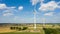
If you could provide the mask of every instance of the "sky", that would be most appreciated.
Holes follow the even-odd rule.
[[[36,11],[36,23],[44,23],[42,22],[49,23],[60,23],[60,0],[0,0],[0,23],[34,23],[34,8]]]

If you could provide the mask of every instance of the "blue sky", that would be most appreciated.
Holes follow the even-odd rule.
[[[60,0],[0,0],[0,23],[33,23],[34,21],[34,16],[33,11],[34,13],[34,8],[36,5],[35,11],[36,9],[36,16],[37,20],[36,18],[38,24],[39,23],[44,23],[42,22],[51,23],[60,23]],[[45,19],[45,20],[44,21],[44,19]]]

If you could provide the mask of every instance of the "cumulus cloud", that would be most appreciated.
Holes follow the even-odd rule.
[[[41,5],[39,9],[39,10],[46,11],[52,11],[59,7],[60,7],[55,1],[50,1],[50,2],[42,4]]]
[[[18,9],[19,10],[23,10],[23,6],[19,6]]]
[[[17,7],[11,6],[12,7],[7,7],[7,5],[5,4],[0,4],[0,10],[9,9],[15,9]]]
[[[15,15],[12,13],[15,13],[13,12],[17,10],[15,8],[17,7],[14,6],[9,7],[5,4],[0,4],[0,10],[4,11],[3,12],[2,15],[4,16],[8,16]]]
[[[6,7],[6,5],[4,4],[0,4],[0,9],[5,9]]]
[[[19,6],[18,9],[18,11],[15,6],[11,6],[9,7],[5,4],[0,4],[0,10],[4,11],[3,12],[2,15],[5,16],[10,16],[14,15],[15,12],[23,10],[23,6]]]

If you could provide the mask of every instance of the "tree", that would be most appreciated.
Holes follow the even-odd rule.
[[[23,27],[22,31],[23,30],[25,30],[29,27]]]
[[[14,30],[16,28],[14,27],[10,27],[11,30]]]

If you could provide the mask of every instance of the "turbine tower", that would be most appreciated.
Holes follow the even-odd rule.
[[[36,30],[36,10],[34,10],[34,30]]]
[[[45,27],[46,20],[47,19],[43,18],[43,27]]]

